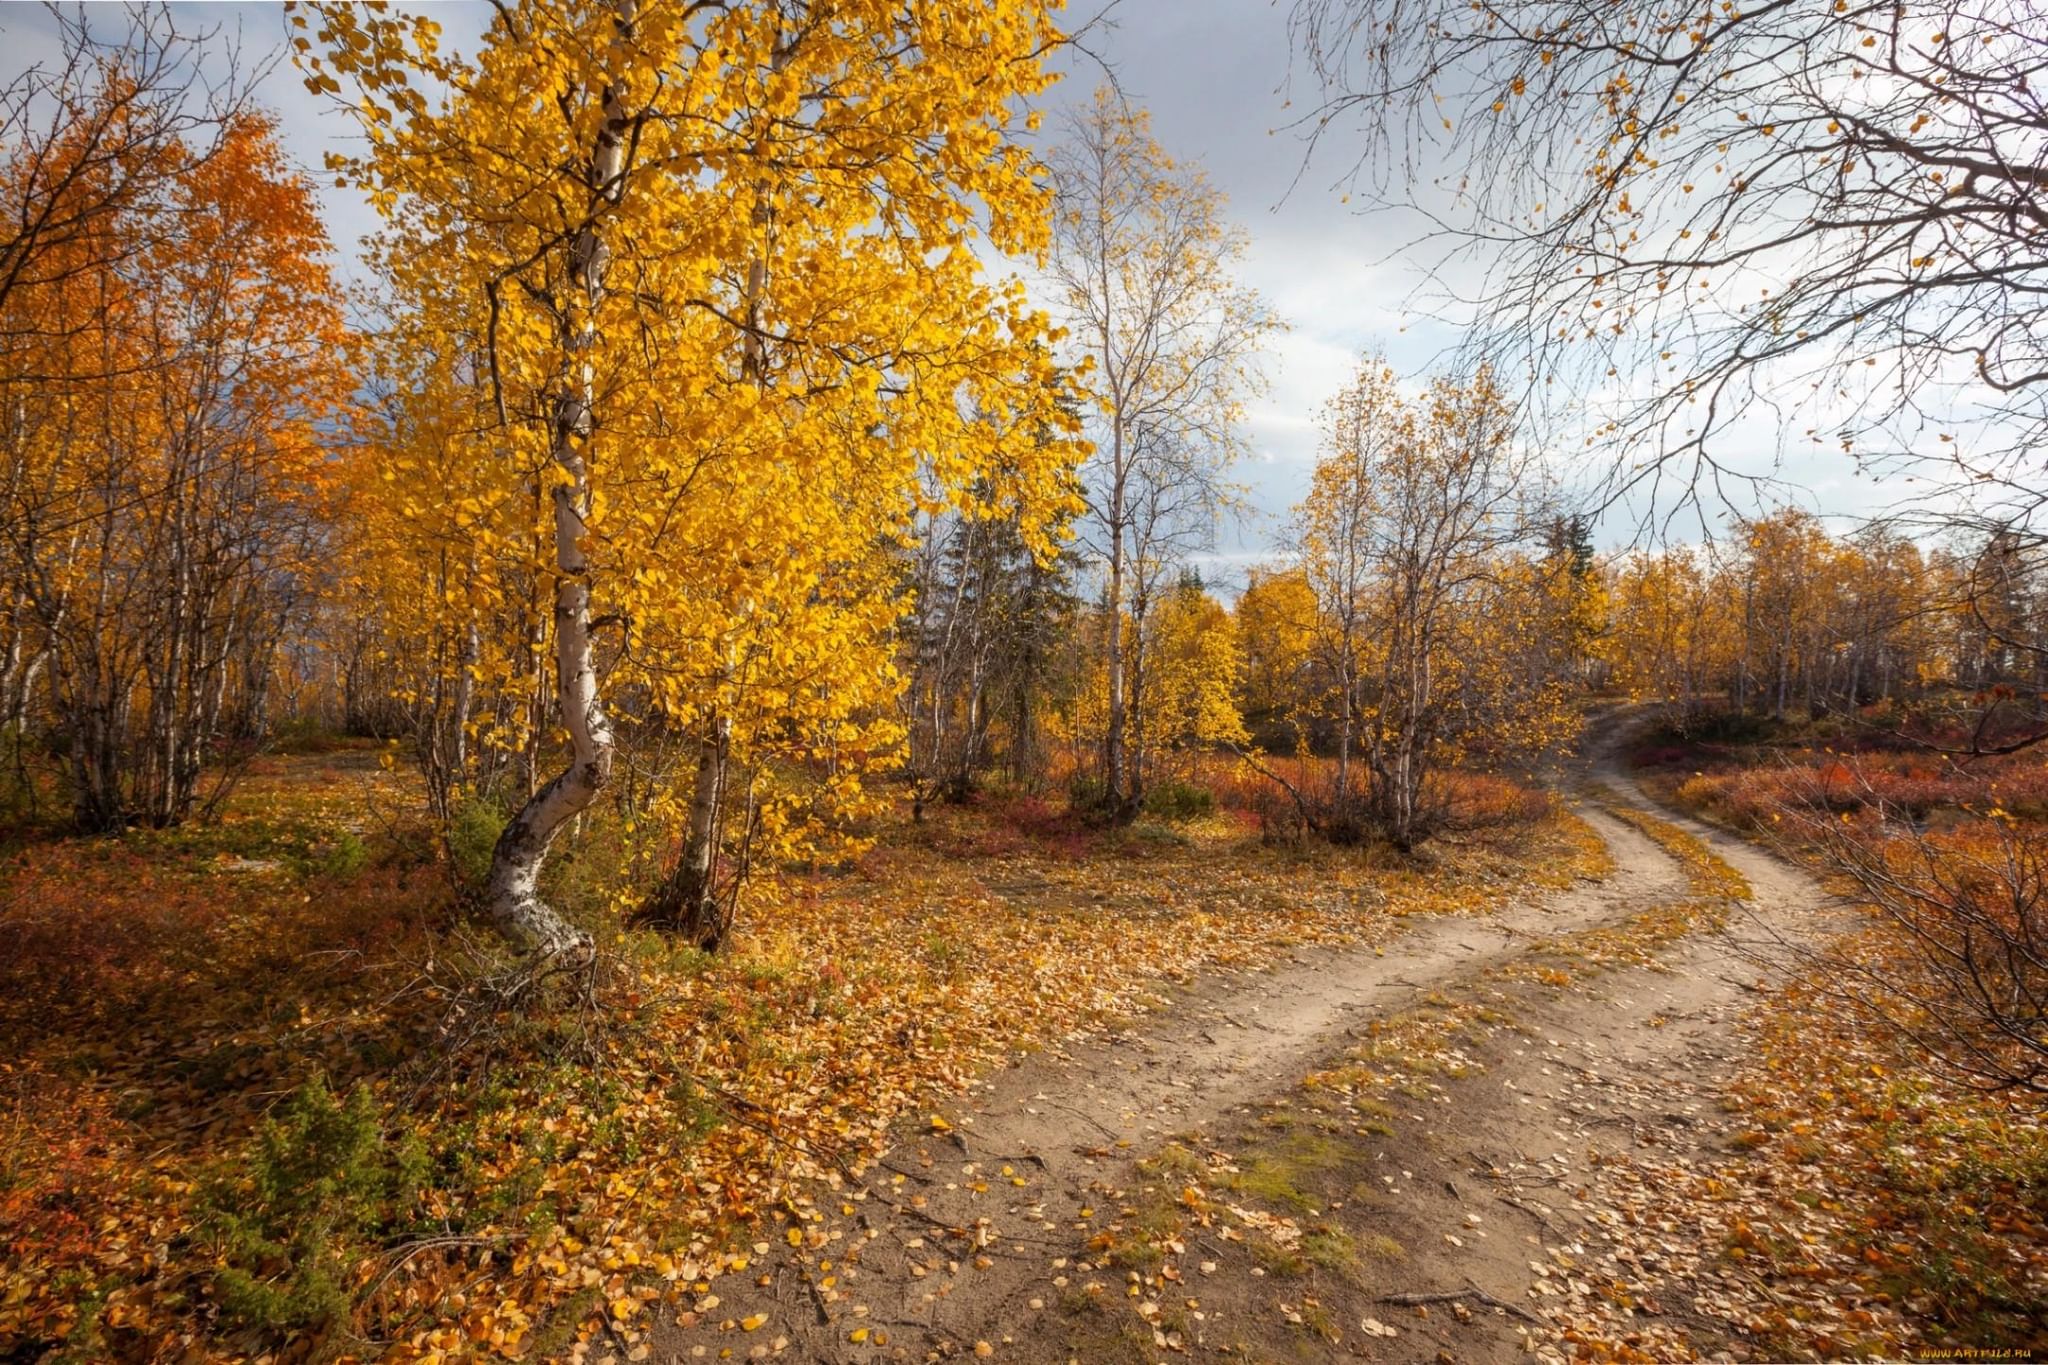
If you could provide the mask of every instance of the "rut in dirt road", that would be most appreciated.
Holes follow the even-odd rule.
[[[1605,880],[1507,905],[1494,915],[1420,918],[1384,949],[1307,950],[1279,969],[1205,980],[1127,1030],[1042,1056],[993,1076],[925,1130],[908,1134],[854,1185],[820,1202],[825,1217],[804,1229],[802,1247],[760,1243],[756,1265],[685,1307],[655,1338],[659,1358],[933,1359],[964,1352],[1023,1360],[1159,1359],[1187,1348],[1263,1359],[1302,1334],[1301,1309],[1279,1297],[1269,1313],[1263,1268],[1233,1265],[1227,1236],[1186,1257],[1212,1271],[1176,1308],[1171,1332],[1160,1317],[1108,1322],[1094,1306],[1136,1288],[1139,1308],[1160,1297],[1135,1270],[1105,1266],[1104,1225],[1139,1215],[1128,1194],[1147,1179],[1136,1164],[1176,1135],[1242,1129],[1259,1107],[1287,1103],[1305,1076],[1352,1045],[1368,1024],[1463,987],[1542,943],[1612,927],[1687,892],[1684,868],[1644,834],[1590,805],[1580,812],[1610,848],[1616,868]],[[1410,1198],[1379,1214],[1372,1237],[1416,1249],[1401,1262],[1399,1290],[1424,1297],[1474,1288],[1473,1304],[1507,1304],[1474,1317],[1461,1302],[1440,1318],[1464,1334],[1447,1348],[1395,1330],[1371,1343],[1378,1358],[1507,1358],[1527,1352],[1530,1244],[1557,1232],[1569,1215],[1542,1202],[1589,1128],[1638,1123],[1613,1096],[1601,1114],[1573,1113],[1613,1075],[1693,1065],[1682,1058],[1730,1032],[1730,1016],[1755,970],[1731,931],[1671,948],[1679,974],[1619,973],[1598,1005],[1574,999],[1542,1022],[1553,1048],[1488,1060],[1490,1099],[1463,1116],[1417,1111],[1423,1129],[1358,1157]],[[1768,906],[1808,907],[1817,894],[1794,873],[1726,840]],[[1500,1203],[1476,1218],[1461,1191],[1474,1168],[1498,1173]],[[1608,763],[1595,770],[1620,801],[1644,800]],[[1474,1233],[1442,1242],[1437,1223]],[[726,1324],[759,1320],[757,1331],[735,1334]]]
[[[1411,919],[1406,933],[1383,948],[1298,950],[1286,966],[1209,980],[1181,993],[1171,1006],[1125,1030],[1047,1054],[998,1074],[973,1095],[959,1121],[960,1145],[978,1154],[1031,1153],[1053,1170],[1093,1161],[1085,1152],[1109,1143],[1123,1150],[1202,1124],[1288,1084],[1372,1018],[1413,1000],[1444,982],[1503,960],[1531,943],[1624,917],[1641,898],[1675,895],[1683,881],[1668,859],[1643,835],[1596,810],[1585,816],[1612,848],[1619,870],[1612,880],[1503,906],[1492,914]]]

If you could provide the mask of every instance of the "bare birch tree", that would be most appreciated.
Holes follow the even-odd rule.
[[[1257,293],[1234,278],[1247,240],[1224,220],[1224,198],[1199,171],[1178,165],[1150,136],[1148,119],[1105,88],[1070,123],[1064,143],[1050,159],[1057,199],[1051,265],[1053,284],[1075,350],[1093,367],[1085,378],[1096,401],[1095,456],[1085,472],[1084,544],[1104,567],[1108,703],[1102,755],[1106,802],[1120,818],[1134,812],[1142,779],[1129,765],[1130,674],[1124,617],[1149,582],[1160,544],[1211,515],[1220,472],[1241,450],[1241,400],[1258,383],[1256,348],[1279,325]]]

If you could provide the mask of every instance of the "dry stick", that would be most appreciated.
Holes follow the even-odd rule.
[[[414,1324],[437,1309],[441,1299],[427,1299],[410,1310],[402,1319],[396,1335],[389,1339],[362,1339],[362,1344],[381,1352],[386,1350]],[[490,1273],[487,1267],[457,1286],[453,1293],[469,1297]]]
[[[796,1278],[803,1283],[812,1302],[820,1326],[831,1326],[834,1320],[829,1311],[821,1289],[811,1278],[806,1267],[798,1264]]]
[[[1529,1204],[1510,1196],[1496,1192],[1494,1196],[1497,1200],[1521,1211],[1533,1218],[1547,1231],[1553,1230],[1553,1225],[1543,1211],[1537,1206]]]
[[[971,1240],[974,1225],[950,1222],[910,1203],[893,1199],[887,1191],[865,1181],[860,1181],[861,1186],[884,1207],[896,1213],[920,1220],[927,1225],[951,1238]],[[1049,1246],[1064,1245],[1068,1239],[1043,1238],[1027,1234],[996,1230],[994,1234],[996,1240],[1003,1242]],[[879,1162],[879,1168],[923,1179],[922,1173],[904,1171],[886,1162]],[[977,1250],[989,1250],[989,1242],[977,1242]]]
[[[1782,1309],[1786,1306],[1786,1302],[1759,1273],[1750,1267],[1745,1260],[1736,1260],[1732,1262],[1739,1271],[1748,1276],[1755,1284],[1758,1290],[1773,1304]]]
[[[1563,1182],[1562,1176],[1548,1175],[1541,1177],[1510,1172],[1497,1168],[1493,1170],[1485,1170],[1474,1168],[1468,1173],[1474,1176],[1495,1181],[1508,1181],[1517,1186],[1560,1186]]]
[[[374,1303],[385,1284],[419,1252],[430,1249],[483,1249],[495,1251],[526,1239],[526,1233],[515,1232],[496,1237],[445,1235],[426,1238],[390,1249],[385,1254],[394,1260],[363,1293],[361,1301],[366,1306]],[[394,1339],[436,1307],[439,1300],[430,1299],[417,1305],[401,1316]],[[472,1292],[488,1273],[486,1268],[460,1286],[458,1292],[466,1295]],[[384,1349],[389,1342],[366,1338],[364,1343],[378,1350]]]
[[[1469,1288],[1452,1291],[1399,1293],[1379,1296],[1376,1302],[1398,1306],[1423,1306],[1472,1299],[1487,1307],[1502,1311],[1540,1325],[1542,1319],[1519,1306],[1498,1299],[1468,1281]]]
[[[1077,1107],[1056,1101],[1045,1101],[1052,1107],[1060,1108],[1078,1117],[1115,1143],[1125,1141],[1123,1135],[1105,1125],[1095,1118]]]
[[[1032,1153],[986,1153],[976,1158],[976,1164],[982,1166],[997,1162],[1018,1162],[1034,1164],[1042,1171],[1049,1171],[1050,1167],[1042,1156]],[[912,1169],[895,1164],[888,1160],[877,1158],[874,1163],[876,1169],[887,1170],[907,1178],[915,1179],[926,1185],[934,1184],[938,1178],[930,1164],[921,1169]],[[973,1156],[972,1150],[963,1147],[963,1154]]]

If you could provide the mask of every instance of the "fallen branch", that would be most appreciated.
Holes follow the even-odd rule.
[[[1511,1314],[1531,1323],[1540,1324],[1542,1320],[1524,1308],[1498,1299],[1475,1285],[1460,1290],[1398,1293],[1379,1296],[1376,1302],[1398,1306],[1412,1307],[1439,1304],[1471,1299],[1486,1307]]]
[[[1062,1109],[1072,1114],[1091,1126],[1114,1143],[1119,1143],[1125,1140],[1124,1135],[1108,1127],[1082,1109],[1055,1101],[1045,1101],[1052,1107]]]
[[[1552,1230],[1553,1226],[1543,1210],[1538,1207],[1507,1195],[1496,1192],[1494,1197],[1501,1202],[1519,1210],[1536,1221],[1547,1231]]]
[[[806,1267],[800,1264],[796,1266],[797,1278],[801,1280],[808,1292],[820,1326],[831,1326],[834,1320],[828,1308],[823,1291],[811,1278]]]

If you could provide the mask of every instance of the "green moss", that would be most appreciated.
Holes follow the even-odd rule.
[[[1348,1276],[1356,1270],[1359,1247],[1347,1231],[1333,1225],[1323,1224],[1310,1229],[1302,1238],[1300,1245],[1300,1255],[1311,1264],[1319,1268]]]
[[[1399,1260],[1405,1258],[1406,1252],[1399,1242],[1387,1235],[1373,1235],[1364,1239],[1358,1246],[1359,1251],[1365,1255],[1380,1260]]]
[[[1138,1163],[1139,1170],[1146,1175],[1157,1177],[1168,1175],[1199,1177],[1208,1174],[1208,1168],[1198,1155],[1180,1143],[1170,1143],[1152,1157]]]

